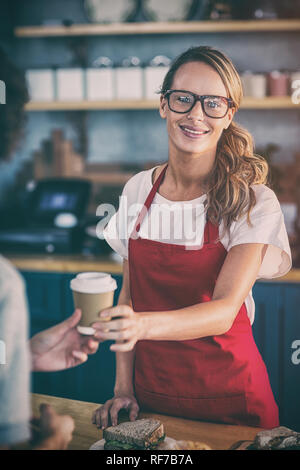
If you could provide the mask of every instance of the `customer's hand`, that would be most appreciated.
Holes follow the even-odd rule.
[[[79,334],[76,327],[80,320],[81,316],[81,311],[77,309],[68,319],[52,327],[37,334],[31,338],[29,343],[32,356],[32,370],[37,371],[57,371],[67,369],[83,363],[87,360],[89,354],[94,354],[97,350],[99,345],[99,341],[93,337]]]
[[[130,421],[136,421],[139,411],[139,407],[134,395],[130,394],[125,394],[123,395],[117,395],[98,408],[93,412],[92,419],[92,423],[95,424],[99,428],[104,429],[110,425],[109,423],[110,421],[112,426],[116,426],[118,423],[118,414],[121,409],[126,409],[129,413],[129,417]]]
[[[72,434],[74,429],[74,421],[69,415],[58,415],[54,409],[50,406],[43,403],[40,407],[40,418],[33,419],[31,423],[34,429],[33,436],[31,443],[33,449],[38,450],[65,450],[72,438]]]
[[[110,346],[110,350],[116,352],[124,352],[133,350],[137,341],[143,338],[144,330],[143,317],[134,311],[130,306],[125,304],[126,305],[120,305],[104,310],[100,313],[100,318],[106,319],[107,317],[112,319],[109,321],[98,321],[92,325],[96,332],[94,336],[98,339],[103,341],[106,340],[116,340],[116,343]]]

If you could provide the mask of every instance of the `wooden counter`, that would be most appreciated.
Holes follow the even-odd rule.
[[[101,271],[108,272],[112,274],[122,274],[122,263],[114,260],[108,257],[77,255],[35,255],[37,254],[29,255],[5,255],[19,270],[30,271],[52,272],[71,273],[86,271]],[[268,282],[300,282],[300,269],[293,269],[288,273],[282,277],[264,281]]]
[[[236,442],[242,440],[253,440],[256,435],[261,429],[252,427],[216,424],[184,419],[163,415],[144,413],[140,413],[139,418],[151,417],[159,419],[164,425],[166,433],[169,437],[186,440],[199,441],[206,443],[214,450],[224,450],[228,449]],[[32,408],[35,415],[39,415],[39,405],[42,403],[47,403],[53,406],[58,413],[65,414],[69,414],[75,420],[75,429],[73,434],[73,438],[68,449],[79,450],[88,450],[91,445],[102,438],[102,431],[98,430],[96,426],[91,423],[91,418],[93,411],[99,406],[98,404],[72,400],[44,395],[32,394]]]
[[[16,255],[4,254],[4,256],[10,260],[14,266],[16,266],[19,270],[30,271],[52,272],[69,273],[73,273],[85,271],[101,271],[108,272],[112,274],[122,274],[122,263],[113,260],[108,257],[77,255],[46,255],[48,254]]]

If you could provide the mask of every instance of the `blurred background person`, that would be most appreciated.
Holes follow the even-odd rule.
[[[5,364],[0,364],[0,447],[6,448],[33,438],[30,425],[31,414],[30,405],[30,371],[48,371],[61,370],[79,365],[87,360],[89,354],[96,353],[99,343],[93,339],[80,335],[77,331],[76,327],[81,317],[81,310],[76,310],[72,316],[55,326],[37,334],[28,341],[28,308],[24,282],[21,276],[9,261],[0,254],[0,328],[1,340],[5,346]],[[1,162],[7,161],[21,140],[24,123],[24,106],[28,99],[28,95],[24,76],[11,62],[4,52],[0,48],[0,78],[6,85],[6,104],[1,106],[0,123],[0,156]],[[59,416],[52,407],[43,404],[40,417],[33,420],[34,429],[39,429],[32,444],[32,448],[45,449],[65,449],[71,439],[74,426],[72,418],[68,416]]]

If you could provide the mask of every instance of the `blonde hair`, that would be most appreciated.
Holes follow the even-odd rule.
[[[212,223],[219,225],[223,221],[225,229],[228,229],[233,221],[237,220],[247,212],[247,221],[251,226],[250,213],[256,202],[255,194],[251,186],[255,184],[268,184],[268,164],[262,156],[255,154],[253,150],[254,145],[252,135],[240,125],[232,120],[228,128],[224,129],[218,143],[214,166],[207,180],[207,217]],[[229,98],[233,100],[235,111],[239,108],[243,95],[242,85],[239,75],[230,59],[223,53],[208,46],[197,46],[189,49],[175,59],[165,77],[161,90],[162,95],[171,88],[175,74],[180,66],[188,62],[203,62],[214,68],[220,76],[224,84]]]

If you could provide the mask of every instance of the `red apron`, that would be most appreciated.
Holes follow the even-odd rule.
[[[252,330],[245,306],[243,303],[230,330],[225,334],[190,340],[178,341],[163,341],[141,340],[136,345],[136,352],[134,376],[135,394],[141,409],[187,418],[270,428],[279,426],[278,411],[271,389],[265,365],[253,339]],[[142,221],[153,200],[166,171],[167,165],[156,181],[145,202],[145,208],[141,211],[129,241],[129,264],[131,296],[134,312],[149,312],[175,310],[211,300],[217,278],[227,253],[220,241],[216,241],[218,237],[218,228],[209,221],[205,224],[203,248],[188,251],[185,246],[163,243],[139,237],[138,233]]]

